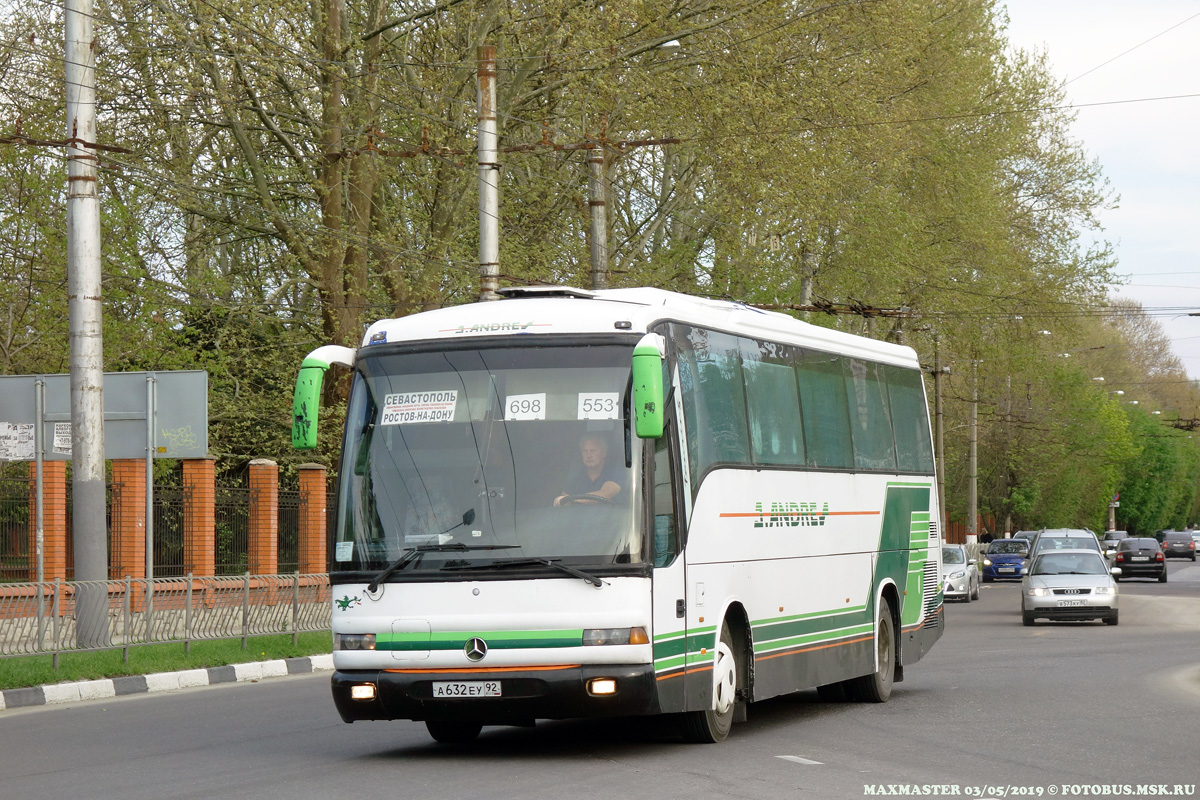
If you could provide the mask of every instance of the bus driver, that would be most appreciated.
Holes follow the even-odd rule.
[[[574,462],[569,470],[560,495],[555,498],[553,505],[557,507],[564,503],[577,502],[566,498],[578,498],[578,502],[588,502],[582,495],[592,495],[601,498],[600,502],[611,501],[621,492],[624,479],[623,472],[619,466],[607,464],[607,443],[604,437],[597,433],[588,433],[580,440],[581,461]]]

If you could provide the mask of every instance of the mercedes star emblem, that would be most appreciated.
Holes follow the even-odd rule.
[[[473,662],[477,662],[481,660],[486,656],[488,648],[487,643],[481,638],[476,637],[469,640],[465,645],[464,650],[467,658]]]

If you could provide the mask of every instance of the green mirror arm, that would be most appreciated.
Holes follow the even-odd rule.
[[[324,376],[330,367],[336,364],[350,368],[354,365],[356,353],[355,349],[334,345],[328,345],[316,349],[307,355],[303,361],[297,377],[293,401],[292,446],[299,450],[314,449],[317,445],[317,439],[320,401]]]

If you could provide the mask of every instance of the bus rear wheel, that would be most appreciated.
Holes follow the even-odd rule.
[[[427,720],[425,724],[430,735],[435,741],[445,744],[465,744],[475,741],[483,727],[480,723],[452,720]]]
[[[727,624],[723,624],[714,656],[714,682],[710,708],[702,711],[685,712],[682,717],[682,730],[685,740],[694,743],[716,743],[726,740],[734,719],[739,681],[739,673],[731,635]]]
[[[850,680],[847,687],[852,697],[858,701],[880,703],[888,701],[892,692],[895,671],[896,645],[891,605],[885,598],[881,612],[875,643],[877,666],[873,673]]]

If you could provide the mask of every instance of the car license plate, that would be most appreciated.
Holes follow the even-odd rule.
[[[996,570],[1000,573],[1011,573],[1015,572],[1015,567],[1001,567]]]
[[[434,698],[463,698],[486,697],[501,697],[501,681],[476,681],[474,682],[436,682],[432,684]]]
[[[1133,558],[1132,556],[1132,561],[1147,561],[1150,559],[1146,556],[1134,556]]]
[[[1061,600],[1056,604],[1060,607],[1081,607],[1085,605],[1085,601],[1081,600]]]

